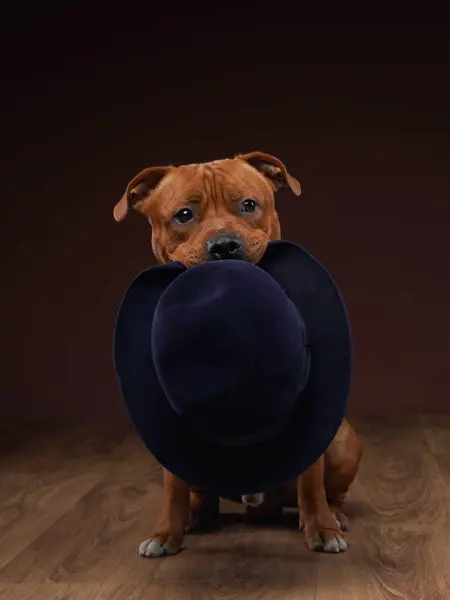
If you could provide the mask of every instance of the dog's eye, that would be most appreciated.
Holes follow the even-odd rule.
[[[180,224],[185,224],[191,221],[194,217],[194,215],[191,209],[185,207],[176,213],[174,217],[175,221]]]
[[[248,213],[254,213],[256,209],[258,206],[257,202],[251,199],[247,199],[241,202],[241,212]]]

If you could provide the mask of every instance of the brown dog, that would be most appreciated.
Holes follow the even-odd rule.
[[[278,158],[259,152],[207,163],[179,166],[151,167],[143,170],[129,183],[123,196],[114,209],[114,217],[118,222],[125,218],[130,208],[135,209],[147,218],[152,228],[152,249],[159,263],[179,261],[189,268],[204,261],[235,258],[257,263],[264,253],[269,241],[281,239],[280,226],[274,202],[274,192],[286,185],[298,196],[301,190],[299,182],[289,174],[284,164]],[[331,552],[345,551],[347,546],[342,532],[348,530],[348,519],[342,511],[342,503],[358,469],[361,453],[361,446],[355,432],[348,422],[344,420],[335,438],[323,456],[295,481],[287,483],[275,491],[237,498],[257,513],[280,512],[283,506],[299,506],[300,528],[305,530],[307,544],[310,549]],[[171,555],[177,553],[182,544],[186,528],[203,527],[219,513],[219,498],[213,494],[193,488],[164,469],[164,505],[154,533],[139,546],[139,554],[148,557]]]

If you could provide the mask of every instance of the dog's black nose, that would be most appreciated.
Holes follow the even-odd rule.
[[[211,260],[237,259],[241,259],[243,255],[241,242],[237,235],[233,234],[219,234],[210,239],[206,244],[208,255]]]

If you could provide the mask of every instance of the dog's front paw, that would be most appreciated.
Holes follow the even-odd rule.
[[[177,554],[180,550],[183,539],[183,535],[168,533],[158,533],[152,537],[141,542],[138,549],[138,554],[143,557],[148,558],[154,558],[170,556]]]
[[[300,529],[304,531],[307,545],[309,549],[317,552],[334,553],[339,553],[344,552],[348,549],[348,545],[341,532],[341,528],[337,526],[338,524],[330,513],[329,518],[325,519],[315,518],[309,519],[304,523],[300,520]]]

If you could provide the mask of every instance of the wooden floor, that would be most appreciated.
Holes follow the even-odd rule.
[[[0,429],[0,600],[133,600],[138,599],[179,600],[241,599],[268,600],[365,600],[392,599],[419,600],[450,599],[450,416],[420,416],[387,425],[356,423],[366,448],[361,470],[347,505],[353,531],[348,536],[350,550],[342,555],[314,554],[305,548],[303,534],[295,530],[295,522],[277,527],[255,527],[244,523],[239,506],[224,504],[224,527],[219,533],[186,537],[186,549],[177,556],[160,559],[142,559],[135,554],[138,543],[149,535],[161,498],[161,471],[127,424],[69,425],[1,424]]]

